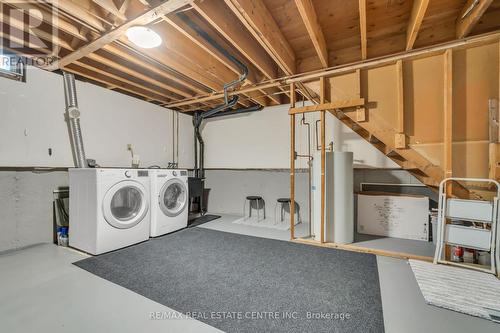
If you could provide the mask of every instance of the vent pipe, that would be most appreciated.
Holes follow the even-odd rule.
[[[64,89],[65,97],[67,119],[75,166],[78,168],[86,168],[87,166],[80,124],[80,113],[78,107],[75,79],[74,74],[63,72]]]

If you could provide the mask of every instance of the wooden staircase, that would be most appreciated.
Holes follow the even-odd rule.
[[[437,191],[440,183],[445,177],[445,173],[442,167],[434,164],[427,158],[407,144],[408,139],[404,134],[392,127],[383,120],[375,117],[371,117],[365,106],[347,106],[334,109],[329,109],[326,111],[334,116],[403,169],[407,171],[414,176],[425,185]],[[453,188],[453,195],[463,198],[474,199],[482,199],[484,196],[485,189],[472,190],[457,182]],[[310,90],[316,94],[315,102],[320,104],[316,108],[329,102],[326,97],[321,104],[320,97],[320,86],[314,85],[307,85]],[[342,100],[339,104],[343,104]]]
[[[396,148],[396,130],[385,125],[375,119],[371,119],[367,116],[362,118],[363,120],[359,121],[359,114],[360,110],[350,108],[339,110],[329,110],[329,112],[343,123],[402,168],[414,176],[424,184],[437,191],[440,183],[444,178],[444,172],[440,166],[434,164],[411,147],[407,145],[403,148]],[[485,189],[472,190],[458,183],[453,187],[453,192],[457,197],[475,199],[483,199]]]

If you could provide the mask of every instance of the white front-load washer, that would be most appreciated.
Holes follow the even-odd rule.
[[[85,168],[69,169],[70,198],[69,203],[69,245],[75,248],[94,255],[104,253],[138,243],[149,239],[150,219],[150,189],[149,170],[139,169]]]
[[[150,236],[154,237],[162,235],[187,227],[188,221],[188,174],[187,170],[169,169],[150,169],[151,191],[151,221]]]

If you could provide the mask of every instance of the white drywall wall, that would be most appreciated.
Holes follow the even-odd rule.
[[[67,127],[64,116],[65,108],[62,76],[35,68],[28,68],[27,83],[18,82],[0,77],[0,98],[2,105],[0,116],[0,166],[33,166],[66,167],[74,166]],[[172,157],[172,112],[150,103],[88,83],[77,81],[77,94],[81,115],[81,125],[87,158],[95,158],[100,165],[108,167],[131,166],[131,156],[126,144],[133,144],[135,154],[140,155],[141,166],[157,165],[166,166]],[[190,116],[180,115],[179,163],[181,167],[193,167],[193,134]],[[52,148],[52,157],[48,153],[48,148]]]
[[[268,107],[258,112],[211,119],[205,123],[202,133],[206,144],[205,167],[210,168],[290,168],[290,119],[288,113],[289,105],[279,105],[281,106]],[[333,116],[327,113],[326,132],[326,143],[333,141],[335,150],[340,151],[354,151],[354,162],[356,166],[380,168],[398,168],[397,164],[392,161]],[[302,115],[297,115],[296,142],[298,154],[307,154],[307,131],[305,126],[300,125]],[[305,120],[311,124],[311,145],[315,147],[315,122],[319,117],[319,113],[308,113]],[[297,168],[306,168],[306,159],[298,159]]]

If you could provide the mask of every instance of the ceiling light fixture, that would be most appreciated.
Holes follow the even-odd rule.
[[[162,44],[162,40],[159,34],[149,28],[142,26],[135,26],[127,29],[126,34],[127,38],[134,44],[142,48],[152,48],[157,47]]]

